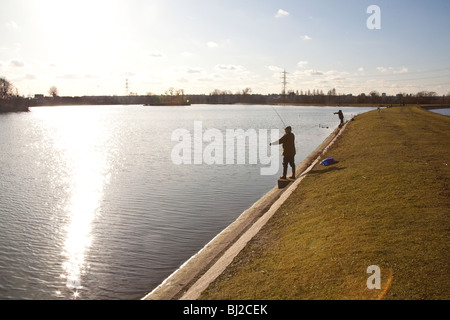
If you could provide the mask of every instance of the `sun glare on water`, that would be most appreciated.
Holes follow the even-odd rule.
[[[94,117],[87,119],[81,118],[82,112],[78,113],[76,109],[64,108],[52,113],[52,117],[46,119],[53,128],[51,131],[54,148],[59,157],[60,167],[63,167],[56,179],[63,179],[67,188],[67,198],[63,209],[67,218],[67,223],[63,231],[66,235],[62,253],[65,260],[63,264],[63,272],[60,277],[66,280],[66,287],[71,290],[75,290],[74,299],[80,295],[79,291],[82,287],[82,278],[88,267],[86,256],[92,241],[92,225],[100,211],[100,203],[103,197],[103,190],[110,178],[107,155],[104,148],[109,133],[102,127],[100,119]]]

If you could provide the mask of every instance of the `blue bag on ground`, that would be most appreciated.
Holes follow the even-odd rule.
[[[334,163],[334,158],[332,157],[330,157],[326,159],[321,162],[321,164],[326,166]]]

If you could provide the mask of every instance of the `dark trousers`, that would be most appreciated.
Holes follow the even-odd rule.
[[[288,165],[290,165],[292,169],[292,176],[295,176],[295,164],[294,160],[295,156],[284,156],[283,159],[283,177],[286,177]]]

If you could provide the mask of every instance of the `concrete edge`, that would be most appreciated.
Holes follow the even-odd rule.
[[[337,128],[306,158],[297,166],[296,173],[297,179],[286,188],[282,189],[275,187],[267,193],[239,216],[236,220],[215,237],[198,252],[189,259],[152,291],[142,298],[145,300],[174,300],[178,299],[189,300],[194,300],[221,274],[234,258],[257,233],[296,189],[306,174],[316,165],[320,158],[336,140],[346,127],[348,123],[347,121],[342,128]]]

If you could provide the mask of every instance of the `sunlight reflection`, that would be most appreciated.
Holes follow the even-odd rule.
[[[86,255],[92,241],[92,224],[99,212],[105,184],[109,182],[109,172],[107,154],[105,147],[107,142],[108,132],[102,125],[100,119],[93,117],[89,119],[80,118],[87,113],[82,112],[78,113],[76,109],[70,108],[61,108],[56,116],[51,119],[53,125],[56,125],[53,140],[60,155],[61,166],[66,167],[64,176],[67,186],[68,198],[64,210],[67,214],[68,222],[65,228],[66,235],[63,252],[65,259],[63,266],[64,272],[60,277],[66,279],[66,287],[71,290],[75,290],[72,298],[78,298],[80,294],[78,290],[82,288],[81,280],[87,269]]]
[[[67,228],[67,237],[65,242],[64,253],[67,259],[63,266],[66,273],[67,283],[67,287],[71,289],[77,289],[81,288],[81,277],[84,271],[85,261],[85,251],[90,247],[92,239],[91,230],[91,225],[96,216],[99,205],[103,192],[103,187],[105,178],[102,173],[102,160],[94,153],[87,152],[82,155],[83,159],[77,159],[81,162],[74,170],[71,183],[71,199],[66,211],[70,216],[71,220]]]

